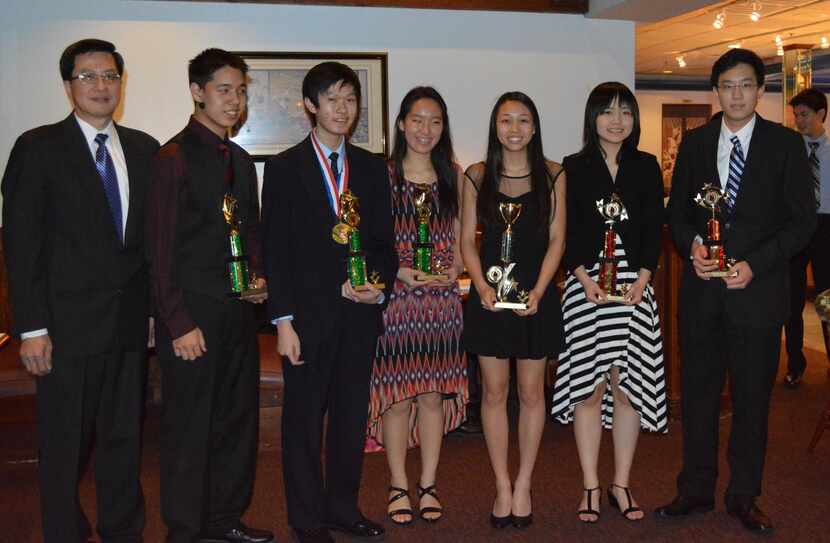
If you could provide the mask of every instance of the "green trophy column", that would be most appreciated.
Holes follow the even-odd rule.
[[[348,273],[350,282],[353,287],[361,286],[366,284],[367,280],[365,257],[362,250],[359,229],[353,228],[349,234],[349,245],[348,268]]]
[[[419,222],[418,227],[418,240],[415,246],[414,269],[428,274],[432,272],[432,244],[430,243],[429,226],[427,222]]]
[[[246,258],[243,252],[241,237],[237,229],[232,229],[229,236],[231,255],[228,259],[228,269],[231,291],[230,296],[239,295],[248,287],[248,272]]]

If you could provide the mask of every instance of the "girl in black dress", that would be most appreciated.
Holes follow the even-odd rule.
[[[490,517],[493,527],[527,527],[532,521],[531,478],[545,421],[544,380],[547,359],[557,355],[562,346],[559,294],[552,280],[563,254],[565,229],[565,177],[559,164],[546,160],[543,153],[538,111],[531,99],[521,92],[509,92],[500,97],[491,113],[487,159],[468,168],[463,194],[461,246],[463,259],[472,280],[471,294],[465,306],[463,343],[467,351],[479,355],[483,383],[482,422],[496,484],[496,497]],[[496,292],[483,273],[492,266],[500,264],[500,246],[505,224],[499,210],[499,203],[518,203],[523,207],[514,225],[513,261],[517,263],[511,275],[518,281],[518,288],[528,292],[527,310],[496,309]],[[514,483],[507,468],[508,443],[507,400],[509,384],[509,358],[516,358],[520,407],[519,428],[520,468]],[[482,232],[480,251],[476,244],[476,229],[480,225]]]

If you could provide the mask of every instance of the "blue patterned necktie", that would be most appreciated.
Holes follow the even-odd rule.
[[[105,145],[108,135],[100,133],[95,136],[95,141],[98,145],[95,157],[95,163],[96,169],[101,178],[105,193],[108,202],[119,241],[123,244],[122,220],[122,212],[121,201],[116,172],[112,159]]]
[[[811,169],[813,181],[813,185],[816,202],[816,208],[820,207],[821,200],[820,199],[821,186],[820,181],[820,164],[817,152],[819,146],[819,142],[807,142],[810,149],[809,157],[808,158]]]
[[[729,211],[733,210],[740,187],[742,175],[744,170],[745,159],[740,142],[737,136],[732,135],[730,139],[733,145],[729,161],[729,172],[726,187],[726,200]]]

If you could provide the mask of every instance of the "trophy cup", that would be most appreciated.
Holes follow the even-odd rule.
[[[718,262],[718,269],[707,273],[711,277],[726,277],[735,273],[727,271],[736,261],[726,257],[720,230],[720,223],[717,216],[720,211],[720,205],[726,196],[723,190],[708,182],[702,187],[701,192],[696,195],[694,199],[697,204],[711,212],[711,217],[707,223],[707,237],[704,242],[708,252],[708,258]]]
[[[605,220],[607,228],[604,234],[603,252],[600,261],[598,282],[600,287],[605,292],[607,301],[622,302],[629,288],[627,284],[617,285],[617,267],[618,263],[615,256],[615,246],[616,234],[613,228],[617,222],[628,219],[627,211],[618,195],[614,192],[606,203],[604,199],[596,201],[596,206],[599,213]]]
[[[234,298],[247,299],[259,296],[267,292],[265,288],[255,288],[256,277],[249,276],[248,264],[249,258],[244,252],[242,238],[239,231],[240,221],[237,216],[238,206],[237,200],[227,193],[223,199],[222,209],[225,221],[229,228],[230,255],[226,259],[230,283],[230,290],[227,295]]]
[[[502,235],[500,259],[502,266],[491,266],[486,273],[487,281],[495,285],[497,302],[493,305],[497,308],[527,310],[528,291],[519,290],[517,281],[510,276],[517,263],[512,262],[513,225],[521,214],[522,204],[514,203],[500,203],[498,208],[506,226],[505,230]],[[517,290],[516,297],[517,301],[509,301],[510,295]]]
[[[347,190],[341,194],[339,199],[340,209],[339,223],[334,226],[332,232],[332,237],[338,244],[348,244],[349,249],[348,253],[347,270],[350,283],[355,290],[367,290],[369,284],[378,289],[383,289],[385,285],[379,281],[379,274],[375,271],[368,278],[366,269],[365,254],[362,249],[360,234],[358,227],[360,222],[358,211],[358,199],[351,191]]]
[[[420,281],[445,281],[449,279],[448,275],[440,273],[437,263],[433,263],[434,245],[430,240],[429,223],[432,211],[432,189],[431,185],[414,184],[413,189],[413,194],[412,198],[418,218],[417,241],[414,245],[414,257],[413,267],[416,271],[416,279]]]

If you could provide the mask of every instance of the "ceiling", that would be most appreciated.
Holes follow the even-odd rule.
[[[638,77],[663,75],[670,71],[675,75],[700,77],[707,77],[715,60],[727,50],[731,43],[756,51],[767,63],[778,63],[776,36],[780,34],[783,45],[808,44],[817,46],[814,54],[823,54],[820,44],[823,36],[830,40],[830,0],[729,0],[717,2],[656,22],[638,22],[636,29],[636,70]],[[712,26],[717,14],[722,12],[726,14],[723,29],[717,30]],[[761,16],[758,22],[752,22],[749,16],[753,10],[753,3]],[[684,68],[678,67],[677,56],[682,56],[686,64]]]

